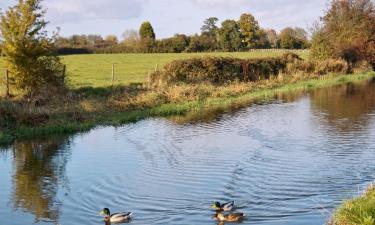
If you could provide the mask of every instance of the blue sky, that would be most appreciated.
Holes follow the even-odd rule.
[[[48,9],[47,20],[50,21],[50,29],[57,27],[61,27],[60,35],[67,36],[74,34],[100,34],[104,36],[110,34],[114,34],[120,37],[125,30],[132,29],[138,29],[141,23],[146,20],[151,22],[156,32],[157,38],[162,38],[170,36],[176,33],[194,34],[199,33],[204,19],[213,16],[218,17],[221,21],[225,19],[238,19],[241,14],[245,12],[253,14],[258,20],[261,26],[265,28],[272,28],[279,30],[288,26],[298,26],[304,28],[310,27],[323,13],[327,5],[327,0],[44,0],[43,5]],[[1,0],[0,4],[0,8],[5,9],[9,6],[15,4],[18,0]]]

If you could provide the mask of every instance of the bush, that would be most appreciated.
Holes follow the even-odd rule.
[[[151,86],[159,86],[163,84],[174,84],[179,83],[192,84],[204,82],[212,84],[222,84],[239,81],[240,82],[245,82],[263,80],[278,76],[281,73],[288,75],[298,74],[307,75],[323,75],[331,73],[344,74],[350,72],[351,68],[345,60],[341,59],[331,59],[315,61],[311,60],[305,61],[301,59],[298,55],[291,53],[287,53],[282,56],[275,58],[253,59],[245,59],[214,57],[209,57],[195,58],[180,60],[176,60],[166,65],[162,71],[157,71],[151,74],[150,79]]]
[[[329,60],[319,61],[316,63],[315,72],[316,73],[320,75],[324,75],[330,73],[348,73],[349,71],[349,67],[348,63],[344,60],[340,59],[327,59]]]
[[[312,74],[323,75],[331,73],[339,73],[344,74],[349,72],[349,67],[348,63],[344,60],[336,59],[328,59],[326,60],[313,60],[303,61],[301,60],[290,63],[287,64],[287,68],[286,73],[291,74],[303,73],[304,74]]]
[[[35,110],[28,109],[20,103],[2,102],[0,104],[0,128],[5,129],[11,129],[17,126],[25,125],[28,126],[38,126],[45,123],[49,118],[48,114],[39,110],[33,109]]]
[[[311,74],[315,72],[316,64],[314,61],[309,61],[311,60],[306,61],[302,61],[296,61],[292,63],[288,63],[287,66],[286,73],[289,74],[296,74],[300,73],[307,74]]]
[[[193,59],[177,60],[173,61],[165,66],[163,71],[157,71],[151,75],[150,80],[152,84],[167,83],[176,83],[180,82],[185,83],[191,83],[208,82],[214,84],[222,84],[227,82],[240,81],[254,81],[264,79],[268,79],[273,76],[277,76],[281,72],[285,72],[287,64],[301,60],[297,55],[290,53],[278,58],[252,59],[239,59],[235,58],[213,57],[191,58]]]
[[[293,62],[302,61],[302,58],[298,55],[294,53],[289,52],[284,54],[281,57],[281,59],[285,62],[289,63]]]

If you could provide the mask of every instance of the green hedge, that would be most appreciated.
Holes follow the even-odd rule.
[[[254,81],[264,79],[268,79],[273,76],[277,76],[281,72],[285,72],[288,63],[293,63],[301,60],[298,55],[291,53],[287,53],[281,57],[257,59],[243,59],[224,57],[207,57],[178,60],[173,61],[165,66],[163,71],[156,71],[151,76],[151,83],[156,84],[161,83],[194,83],[207,82],[215,84],[221,84],[234,81],[241,81],[245,82],[250,81]]]

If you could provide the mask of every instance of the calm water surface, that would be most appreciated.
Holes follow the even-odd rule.
[[[235,200],[239,210],[248,214],[243,224],[271,225],[275,224],[310,225],[324,224],[332,212],[343,200],[356,194],[375,178],[375,82],[358,85],[349,85],[303,93],[294,93],[278,96],[270,103],[254,103],[249,107],[222,113],[201,113],[181,118],[144,120],[138,123],[115,128],[109,127],[96,129],[86,134],[81,134],[70,137],[50,138],[16,143],[12,148],[0,150],[0,225],[56,224],[77,225],[104,224],[97,214],[102,207],[108,207],[114,211],[133,211],[135,216],[131,224],[216,225],[208,206],[215,200]]]

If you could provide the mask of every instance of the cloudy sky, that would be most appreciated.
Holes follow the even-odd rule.
[[[296,26],[307,28],[311,26],[323,13],[326,8],[326,4],[327,0],[44,0],[43,4],[48,9],[47,18],[50,22],[50,29],[57,27],[61,27],[61,35],[66,36],[74,34],[100,34],[104,36],[110,34],[114,34],[120,37],[125,30],[132,29],[138,29],[142,21],[147,20],[151,22],[156,32],[157,38],[162,38],[170,36],[176,33],[194,34],[199,32],[204,19],[213,16],[218,17],[221,21],[225,19],[238,19],[240,15],[245,12],[253,14],[259,21],[261,26],[265,28],[272,28],[279,30],[288,26]],[[0,8],[3,10],[17,2],[17,0],[0,0]]]

